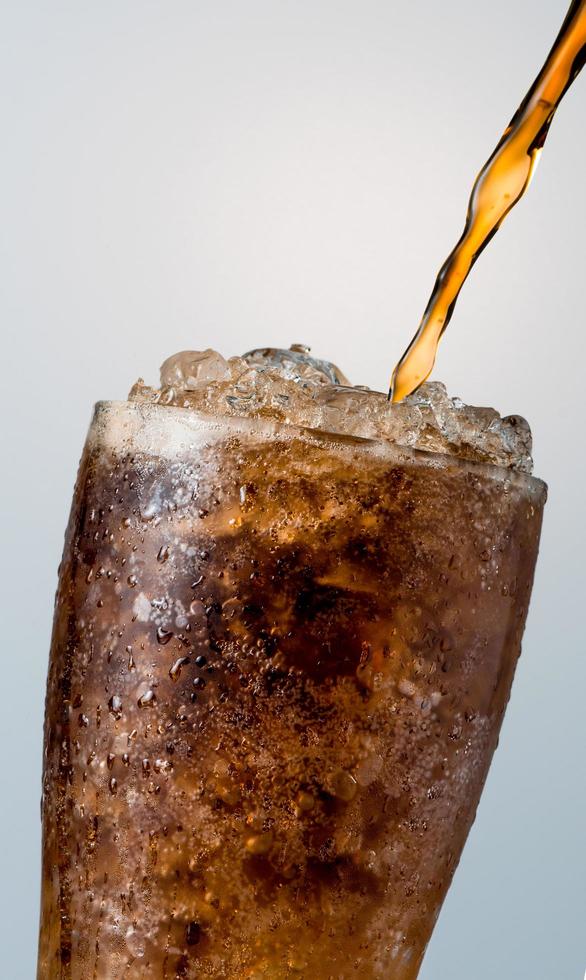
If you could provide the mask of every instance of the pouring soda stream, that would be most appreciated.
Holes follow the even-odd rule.
[[[469,201],[466,222],[462,236],[438,273],[434,288],[417,332],[393,372],[389,392],[389,401],[399,402],[415,390],[429,377],[434,365],[439,342],[450,321],[460,292],[475,262],[496,232],[507,215],[523,196],[531,181],[557,107],[586,62],[586,0],[573,0],[556,41],[541,71],[510,122],[497,146],[477,177]]]

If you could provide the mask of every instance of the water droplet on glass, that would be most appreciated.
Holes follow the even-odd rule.
[[[173,664],[169,670],[169,675],[174,682],[178,681],[180,677],[182,667],[185,665],[190,663],[190,657],[179,657]]]
[[[186,943],[190,946],[196,945],[199,943],[201,935],[201,926],[195,921],[190,921],[186,927],[185,934]]]
[[[109,710],[112,715],[117,719],[121,718],[122,710],[122,699],[117,695],[112,695],[108,703]]]
[[[157,700],[155,693],[152,689],[149,689],[141,695],[138,699],[137,703],[139,708],[144,708],[151,707],[155,705]]]
[[[163,759],[155,759],[153,766],[154,770],[158,773],[169,773],[173,769],[173,765],[170,761]]]
[[[355,797],[358,787],[357,781],[351,774],[344,770],[338,770],[330,779],[328,788],[334,796],[344,802],[349,802]]]

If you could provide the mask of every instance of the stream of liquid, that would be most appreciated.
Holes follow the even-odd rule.
[[[577,76],[586,61],[586,0],[573,0],[556,41],[541,71],[514,116],[494,151],[475,181],[469,201],[465,228],[459,241],[440,270],[418,331],[393,372],[388,399],[397,403],[418,388],[430,374],[435,361],[439,341],[451,318],[460,291],[476,260],[498,229],[505,217],[524,194],[531,180],[556,110],[565,93]]]

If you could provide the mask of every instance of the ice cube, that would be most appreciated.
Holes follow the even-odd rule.
[[[160,371],[161,386],[187,391],[194,390],[211,382],[223,380],[230,377],[230,369],[228,363],[219,353],[208,348],[203,351],[182,351],[170,357],[163,362]]]

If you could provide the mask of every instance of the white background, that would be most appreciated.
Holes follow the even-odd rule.
[[[76,466],[94,400],[123,397],[138,374],[154,382],[161,359],[178,349],[214,346],[227,355],[265,344],[309,343],[317,355],[334,359],[355,382],[382,388],[418,322],[438,267],[461,231],[470,184],[545,57],[566,11],[563,0],[417,0],[172,0],[11,0],[0,6],[0,293],[3,364],[1,691],[1,976],[13,980],[34,976],[38,908],[40,767],[43,702],[53,594]],[[534,185],[476,266],[443,344],[435,375],[465,400],[527,415],[533,426],[537,474],[549,481],[550,493],[532,609],[510,708],[480,810],[422,970],[422,980],[572,980],[584,971],[584,708],[585,690],[584,372],[586,76],[569,92],[553,126]]]

